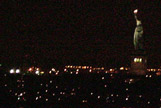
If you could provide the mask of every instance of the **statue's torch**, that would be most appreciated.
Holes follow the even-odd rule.
[[[134,14],[137,14],[138,13],[138,9],[135,9],[134,12]]]
[[[135,19],[137,20],[137,17],[138,9],[135,9],[134,12]]]

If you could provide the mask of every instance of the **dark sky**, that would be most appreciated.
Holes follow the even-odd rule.
[[[6,63],[11,65],[34,64],[41,66],[64,65],[70,64],[77,65],[89,65],[112,66],[118,66],[128,64],[130,62],[129,58],[132,50],[134,50],[133,43],[133,35],[135,27],[135,21],[133,11],[136,8],[140,9],[139,14],[142,20],[144,28],[145,47],[148,54],[148,61],[152,66],[156,66],[161,64],[161,9],[160,0],[154,0],[156,1],[149,0],[150,2],[146,0],[139,1],[127,0],[101,0],[98,2],[87,0],[83,1],[79,0],[72,0],[58,0],[54,2],[49,1],[39,2],[23,2],[20,0],[4,0],[0,2],[1,6],[1,16],[0,47],[2,52],[0,58],[2,63]]]

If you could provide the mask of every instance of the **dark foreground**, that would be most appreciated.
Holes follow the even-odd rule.
[[[124,76],[116,74],[83,74],[73,75],[65,74],[58,76],[40,76],[26,75],[28,76],[17,75],[1,74],[0,85],[1,85],[0,94],[0,108],[161,108],[161,77],[153,75],[137,77]]]

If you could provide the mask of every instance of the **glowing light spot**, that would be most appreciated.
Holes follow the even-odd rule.
[[[134,14],[137,14],[138,13],[138,9],[135,9],[134,12]]]
[[[20,73],[20,69],[16,69],[16,72],[17,74]]]
[[[14,69],[11,69],[10,72],[11,74],[14,73]]]
[[[38,100],[38,97],[36,97],[36,100]]]
[[[18,97],[18,100],[20,100],[20,97]]]

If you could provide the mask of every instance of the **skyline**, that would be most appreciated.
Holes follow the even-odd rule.
[[[56,2],[52,4],[51,2],[40,2],[36,3],[32,2],[20,2],[14,1],[6,3],[2,3],[2,8],[3,12],[2,19],[2,35],[1,46],[2,52],[1,57],[2,63],[13,64],[20,64],[24,62],[33,64],[34,60],[38,65],[46,66],[44,65],[66,65],[70,64],[77,65],[98,65],[107,66],[112,65],[117,66],[124,65],[130,63],[130,58],[131,52],[134,48],[133,43],[133,37],[135,26],[135,21],[133,13],[134,9],[138,8],[141,15],[140,16],[143,22],[145,43],[146,50],[148,54],[148,64],[151,64],[153,66],[161,64],[161,46],[160,41],[161,31],[159,27],[161,26],[161,18],[159,6],[159,1],[148,2],[142,1],[135,2],[127,0],[123,2],[118,1],[114,2],[112,1],[106,2],[79,2],[75,3],[71,2]]]

